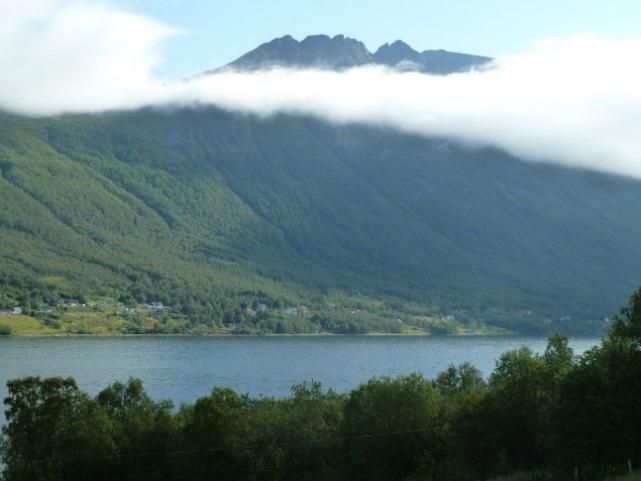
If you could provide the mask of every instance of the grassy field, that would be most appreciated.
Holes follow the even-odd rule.
[[[544,479],[552,481],[556,481],[555,478],[542,477],[541,473],[517,472],[505,476],[494,478],[490,481],[539,481]],[[616,476],[615,475],[602,478],[602,481],[641,481],[641,471],[635,471],[628,474]],[[564,477],[561,481],[568,481]],[[583,478],[579,477],[580,481]]]
[[[9,327],[12,336],[35,336],[52,335],[61,334],[60,330],[45,325],[37,319],[27,316],[0,316],[0,327]]]
[[[641,481],[641,471],[638,471],[622,476],[616,478],[612,478],[613,480],[618,481]]]
[[[115,313],[95,311],[90,309],[66,312],[55,319],[42,319],[26,316],[0,316],[0,332],[2,327],[8,327],[12,336],[58,336],[81,335],[122,335],[139,333],[131,329],[132,324],[141,332],[152,332],[161,322],[157,319],[150,316],[140,316],[133,321]],[[176,321],[171,322],[177,325]]]
[[[90,335],[109,336],[153,333],[154,334],[229,335],[238,334],[232,326],[211,327],[202,325],[194,326],[187,326],[185,321],[167,316],[164,320],[148,315],[139,315],[134,319],[126,317],[117,312],[110,312],[98,311],[88,308],[67,311],[53,319],[37,318],[23,315],[19,316],[0,315],[0,333],[5,328],[9,328],[11,336],[20,337]],[[423,336],[448,334],[453,335],[500,335],[511,334],[507,331],[487,326],[476,329],[465,328],[458,326],[448,329],[448,332],[431,332],[429,328],[420,327],[402,323],[401,331],[393,334],[408,336]],[[328,332],[317,332],[315,333],[301,333],[298,335],[332,335]],[[368,335],[389,335],[392,333],[372,331]],[[269,335],[280,335],[272,333],[262,333]],[[290,333],[281,335],[296,335]]]

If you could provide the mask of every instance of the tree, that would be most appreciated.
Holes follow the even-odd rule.
[[[486,385],[485,381],[483,378],[480,371],[469,363],[465,362],[459,366],[450,365],[446,370],[439,373],[434,383],[436,388],[444,395],[451,395],[465,391],[483,389]]]
[[[631,348],[637,351],[641,351],[641,287],[630,297],[628,305],[622,307],[616,316],[610,330],[609,337],[611,341],[629,343]]]
[[[168,469],[166,453],[175,450],[179,440],[177,423],[172,411],[173,407],[169,401],[155,402],[145,393],[142,382],[138,379],[131,378],[125,383],[117,382],[100,392],[96,397],[95,402],[105,413],[113,427],[113,435],[120,457],[118,478],[140,481],[148,479],[162,479],[166,477]]]
[[[545,351],[543,355],[543,359],[551,373],[555,378],[561,376],[571,368],[573,364],[574,356],[573,350],[569,346],[569,340],[567,336],[563,334],[557,333],[550,337]]]
[[[351,392],[345,406],[342,434],[345,438],[345,450],[348,476],[352,479],[375,480],[394,480],[407,479],[411,477],[430,476],[436,472],[439,467],[439,461],[442,457],[439,435],[438,412],[438,395],[431,382],[416,374],[393,379],[387,378],[375,378]]]
[[[567,376],[560,393],[556,417],[558,432],[559,458],[558,463],[563,467],[568,468],[564,460],[572,459],[576,463],[596,472],[602,472],[610,465],[624,465],[629,458],[637,467],[641,462],[641,368],[641,288],[631,296],[628,305],[622,308],[615,319],[608,336],[601,345],[585,353],[576,367]]]
[[[92,481],[117,479],[117,467],[119,463],[118,450],[114,436],[114,426],[106,412],[84,393],[77,398],[76,402],[66,408],[61,414],[54,433],[51,439],[53,447],[48,475],[49,479],[56,480]]]
[[[243,480],[251,469],[250,431],[251,403],[247,396],[242,396],[227,388],[215,388],[210,395],[197,400],[194,405],[183,409],[181,413],[183,419],[182,444],[189,447],[190,455],[184,457],[187,463],[180,469],[190,481],[209,480]]]
[[[284,467],[283,478],[293,481],[319,479],[319,472],[326,479],[335,479],[339,449],[338,441],[340,425],[342,420],[343,398],[332,391],[324,392],[320,383],[312,381],[296,385],[292,388],[292,396],[285,404],[286,421],[282,424],[283,429],[282,442],[287,446]]]
[[[487,423],[487,385],[479,370],[467,362],[457,367],[452,365],[438,375],[434,384],[440,395],[440,414],[444,428],[443,437],[446,444],[447,458],[442,460],[447,463],[447,471],[446,478],[460,479],[475,478],[489,474],[492,468],[491,463],[494,459],[494,452],[489,434],[493,432],[493,427]]]
[[[9,396],[3,401],[7,408],[5,412],[7,425],[2,428],[5,439],[2,459],[6,467],[4,475],[6,481],[27,481],[43,479],[53,479],[51,473],[58,470],[58,463],[62,462],[59,449],[63,446],[58,431],[64,417],[82,411],[87,396],[79,391],[73,379],[54,378],[44,379],[37,377],[28,377],[23,379],[9,381],[7,384]]]
[[[504,471],[517,470],[529,470],[541,465],[544,459],[544,435],[542,419],[546,401],[546,365],[542,358],[533,354],[528,348],[523,348],[505,353],[500,358],[490,379],[490,397],[492,422],[495,426],[498,454],[504,457],[503,466]]]

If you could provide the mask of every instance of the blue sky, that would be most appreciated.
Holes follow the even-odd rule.
[[[451,137],[477,145],[495,145],[523,159],[550,161],[641,178],[641,135],[641,90],[641,34],[637,25],[641,12],[640,0],[597,2],[590,0],[483,1],[397,0],[394,4],[380,0],[311,2],[304,5],[289,0],[210,2],[191,0],[0,0],[0,46],[0,109],[30,115],[56,115],[64,113],[89,113],[154,106],[211,106],[263,116],[284,113],[306,114],[331,122],[381,125],[421,135]],[[492,69],[462,73],[451,77],[411,74],[380,68],[351,69],[343,72],[315,70],[268,70],[249,74],[233,71],[181,81],[186,76],[225,64],[264,41],[289,33],[298,38],[321,32],[332,35],[341,33],[363,40],[372,51],[384,42],[402,38],[417,49],[440,48],[499,57]],[[165,62],[158,67],[158,51],[164,49]],[[168,39],[170,30],[180,29],[185,33]]]
[[[550,36],[564,36],[586,32],[598,33],[608,36],[634,36],[640,33],[641,3],[637,0],[464,0],[316,0],[312,1],[280,0],[122,0],[117,2],[132,10],[146,14],[182,29],[185,33],[164,42],[164,64],[156,71],[163,77],[175,78],[191,74],[227,63],[263,42],[288,33],[299,39],[309,34],[324,33],[331,35],[340,33],[362,40],[371,51],[386,42],[401,38],[418,50],[438,48],[493,56],[525,50],[538,39]]]

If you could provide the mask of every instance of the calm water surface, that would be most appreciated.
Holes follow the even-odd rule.
[[[343,392],[375,376],[396,375],[418,372],[431,378],[452,363],[472,362],[487,376],[502,352],[525,345],[538,353],[545,349],[546,339],[527,337],[436,337],[352,336],[300,337],[232,337],[228,338],[143,336],[108,338],[0,338],[0,400],[6,396],[6,380],[29,375],[50,376],[73,376],[81,388],[93,394],[115,381],[134,376],[142,379],[149,394],[156,399],[170,399],[176,403],[189,402],[208,393],[213,386],[227,386],[254,396],[266,395],[287,396],[293,384],[310,379],[321,381],[324,386]],[[596,338],[571,339],[575,353],[580,353],[598,343]]]

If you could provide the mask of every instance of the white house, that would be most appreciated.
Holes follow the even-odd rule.
[[[144,303],[144,308],[151,310],[161,310],[169,308],[165,306],[164,306],[162,302],[153,302],[149,303]]]

